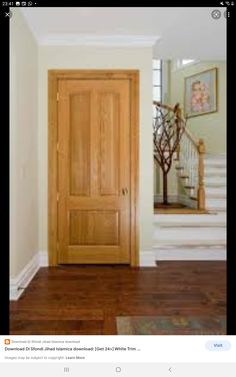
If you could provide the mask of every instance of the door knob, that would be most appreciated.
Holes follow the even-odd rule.
[[[128,193],[128,189],[126,188],[122,188],[122,193],[123,195],[127,195]]]

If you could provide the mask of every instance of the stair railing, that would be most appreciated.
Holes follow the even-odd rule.
[[[185,129],[182,135],[180,143],[177,148],[176,153],[176,161],[178,161],[178,166],[176,167],[179,172],[179,177],[184,180],[184,187],[187,191],[191,199],[197,201],[197,208],[200,210],[205,210],[205,197],[204,174],[204,159],[205,149],[204,140],[202,139],[197,140],[186,127],[186,119],[182,116],[182,112],[178,103],[174,108],[173,108],[168,105],[161,104],[161,103],[153,100],[153,105],[160,108],[173,112],[180,122],[185,124]]]

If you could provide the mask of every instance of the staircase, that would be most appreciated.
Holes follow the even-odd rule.
[[[206,155],[205,160],[205,187],[206,203],[206,207],[209,211],[214,212],[226,212],[226,160],[225,156],[219,155],[218,156]]]
[[[153,248],[155,255],[155,260],[226,260],[226,160],[225,156],[219,155],[205,155],[204,163],[205,169],[205,202],[208,213],[204,214],[176,214],[154,214],[154,227]]]
[[[184,131],[178,141],[177,146],[174,150],[175,155],[174,162],[178,179],[182,186],[183,200],[191,207],[195,208],[192,213],[184,214],[154,214],[154,229],[153,240],[154,260],[226,260],[226,155],[211,155],[205,153],[204,141],[201,139],[197,140],[191,133],[186,126],[186,121],[183,117],[178,103],[174,108],[154,101],[157,113],[154,130],[154,159],[161,165],[162,160],[168,160],[170,154],[168,150],[162,151],[162,144],[171,146],[171,140],[168,139],[168,119],[173,119],[176,121],[172,125],[173,131],[180,135],[180,130]],[[163,112],[168,111],[167,115],[163,116]],[[172,141],[172,150],[174,145]],[[158,133],[166,130],[166,132]]]

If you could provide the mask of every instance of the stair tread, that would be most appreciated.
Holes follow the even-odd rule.
[[[160,244],[158,243],[173,244],[177,243],[190,244],[195,244],[208,243],[206,244],[225,243],[226,241],[226,227],[202,227],[204,228],[194,227],[190,228],[182,227],[169,228],[159,228],[154,231],[154,242]]]
[[[202,222],[209,221],[209,223],[222,221],[226,221],[226,214],[213,215],[211,214],[182,214],[181,216],[178,214],[164,215],[166,214],[155,214],[154,217],[154,223],[162,223],[167,224],[171,222],[182,223],[190,223],[188,222],[196,223],[200,223]]]

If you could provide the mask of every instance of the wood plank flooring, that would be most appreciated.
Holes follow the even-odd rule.
[[[100,334],[108,335],[117,334],[116,325],[116,316],[152,315],[188,315],[192,316],[205,315],[226,315],[226,263],[221,261],[213,262],[209,261],[199,262],[178,262],[164,261],[158,263],[158,267],[148,268],[132,268],[125,266],[64,266],[49,268],[41,268],[29,286],[18,301],[10,303],[10,334],[37,335],[70,335],[81,334],[85,335]]]
[[[201,214],[209,214],[210,212],[206,210],[202,210],[191,208],[154,208],[154,214],[191,214],[191,215],[194,214],[198,215]]]

